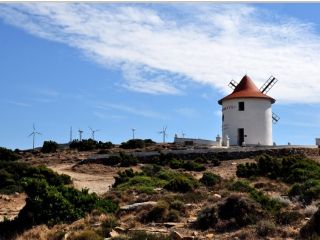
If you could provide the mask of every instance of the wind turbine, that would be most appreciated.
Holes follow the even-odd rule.
[[[70,141],[71,143],[73,139],[71,138],[73,138],[72,134],[73,136],[72,125],[70,128]]]
[[[94,130],[90,127],[89,127],[91,131],[92,135],[92,140],[95,140],[94,137],[95,132],[101,131],[98,129]]]
[[[83,130],[80,129],[78,130],[79,134],[79,140],[82,141],[82,136]]]
[[[184,138],[186,134],[183,132],[181,133],[182,137],[183,138]]]
[[[158,131],[160,132],[158,133],[163,135],[163,143],[167,142],[166,141],[166,137],[168,136],[166,132],[167,128],[167,126],[165,127],[163,127],[162,131]]]
[[[135,133],[136,129],[132,128],[131,131],[132,129],[132,138],[134,141],[135,137]]]
[[[33,132],[32,133],[28,135],[28,137],[33,136],[33,149],[34,151],[35,140],[35,136],[38,135],[36,134],[41,135],[41,133],[36,131],[35,126],[35,124],[33,124]]]

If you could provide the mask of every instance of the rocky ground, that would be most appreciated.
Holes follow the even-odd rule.
[[[90,192],[94,192],[101,196],[116,198],[120,203],[121,210],[119,216],[120,225],[110,234],[114,237],[123,232],[143,230],[147,232],[171,234],[172,239],[259,239],[256,233],[256,227],[250,225],[241,229],[218,233],[211,230],[201,231],[190,227],[196,220],[198,212],[203,208],[219,201],[229,194],[223,185],[210,190],[200,189],[196,193],[205,196],[196,200],[192,200],[186,204],[187,212],[178,222],[146,223],[142,223],[137,220],[145,212],[153,206],[160,200],[166,197],[169,199],[171,195],[159,188],[159,193],[151,196],[144,194],[139,194],[132,192],[122,193],[122,195],[110,189],[118,172],[127,168],[105,166],[101,164],[88,164],[78,165],[79,162],[93,156],[97,152],[80,152],[68,150],[64,150],[57,153],[49,154],[36,153],[38,154],[25,153],[22,161],[28,162],[34,165],[45,165],[57,172],[67,174],[72,178],[74,187],[78,189],[88,188]],[[283,183],[265,178],[259,177],[252,181],[252,185],[259,186],[259,189],[272,198],[278,198],[282,201],[286,201],[290,209],[299,209],[304,218],[295,224],[278,227],[273,235],[265,237],[264,239],[294,239],[297,235],[301,227],[306,223],[311,215],[297,203],[292,202],[282,196],[288,191],[288,186]],[[94,229],[101,225],[105,217],[104,215],[94,216],[91,215],[68,226],[64,225],[58,225],[50,229],[45,226],[38,226],[24,233],[17,239],[46,239],[48,235],[55,232],[64,230],[67,238],[67,235],[75,229],[85,229],[87,225]],[[25,194],[15,194],[13,195],[0,195],[0,221],[6,218],[11,219],[15,217],[23,207],[25,203]],[[208,171],[213,172],[221,177],[223,182],[226,182],[237,179],[236,173],[237,165],[243,163],[254,162],[254,158],[245,158],[226,161],[222,161],[220,166],[206,166]],[[202,178],[203,172],[195,172],[189,171],[188,173],[192,175],[197,179]],[[142,165],[134,166],[134,171],[139,171]],[[314,160],[319,161],[319,157],[313,156]],[[196,198],[198,197],[189,195],[184,197]],[[310,208],[310,212],[315,211]]]

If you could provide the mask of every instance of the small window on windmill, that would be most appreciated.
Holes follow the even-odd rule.
[[[245,107],[244,102],[238,102],[238,110],[240,111],[244,111],[245,109]]]

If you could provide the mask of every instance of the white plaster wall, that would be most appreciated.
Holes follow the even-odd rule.
[[[223,139],[228,135],[230,139],[230,145],[238,145],[238,128],[244,128],[244,140],[247,144],[251,144],[255,145],[259,143],[262,145],[273,145],[272,134],[272,113],[271,104],[270,100],[265,99],[245,98],[241,99],[235,99],[227,100],[222,103],[222,113],[224,116],[224,120],[222,123],[222,133]],[[238,102],[240,102],[243,101],[245,105],[245,111],[238,111]]]

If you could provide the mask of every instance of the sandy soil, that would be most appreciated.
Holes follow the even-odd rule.
[[[15,218],[18,214],[20,210],[24,207],[25,203],[26,195],[24,194],[20,194],[16,193],[18,194],[6,195],[0,195],[0,222],[4,220],[4,218],[10,219],[11,220]]]
[[[103,166],[99,166],[100,170],[97,174],[97,172],[93,173],[92,171],[84,172],[84,170],[81,172],[75,171],[77,170],[73,168],[74,164],[66,163],[64,164],[60,164],[47,166],[60,174],[64,174],[69,175],[72,179],[75,188],[80,190],[84,188],[88,188],[90,192],[94,192],[101,195],[107,192],[114,182],[114,177],[116,174],[118,172],[108,167],[108,172],[102,172]]]

